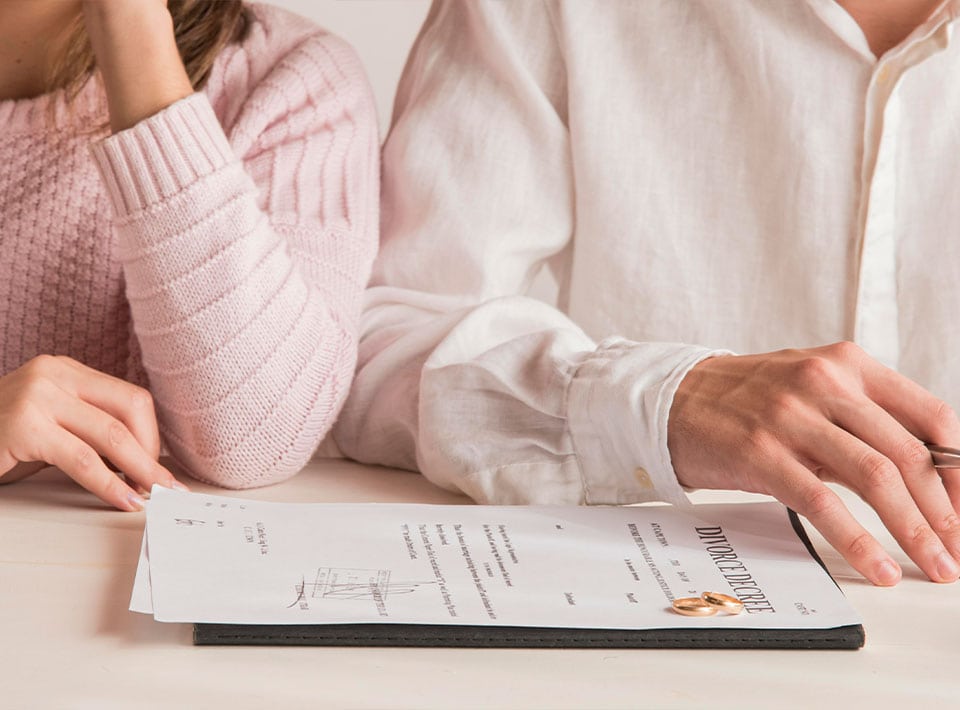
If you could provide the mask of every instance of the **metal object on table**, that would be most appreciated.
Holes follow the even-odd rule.
[[[716,607],[720,610],[733,615],[741,613],[744,608],[744,604],[739,598],[721,593],[717,592],[703,592],[700,597],[710,605]]]
[[[692,616],[699,617],[716,615],[718,611],[718,607],[712,605],[699,597],[692,597],[675,599],[672,603],[672,608],[674,612],[685,616]]]

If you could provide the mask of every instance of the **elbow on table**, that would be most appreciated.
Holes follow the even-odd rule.
[[[194,466],[187,469],[191,476],[201,481],[232,490],[238,491],[250,488],[261,488],[283,482],[297,474],[306,464],[312,452],[292,457],[288,455],[278,460],[268,461],[266,457],[262,460],[229,457],[204,466]]]
[[[168,418],[164,433],[168,449],[187,474],[204,482],[234,490],[262,487],[282,482],[303,469],[333,425],[342,408],[352,381],[357,356],[356,337],[344,330],[338,337],[327,340],[317,356],[299,374],[294,382],[279,388],[264,382],[251,394],[245,397],[243,407],[219,408],[202,417]]]
[[[264,487],[282,482],[292,477],[305,467],[328,432],[341,408],[350,379],[348,374],[343,387],[335,385],[324,389],[298,412],[285,408],[284,425],[251,432],[239,441],[228,442],[229,434],[223,432],[209,433],[204,437],[211,447],[175,446],[168,441],[171,455],[188,475],[206,483],[233,490]],[[203,449],[214,449],[217,453],[204,455]]]

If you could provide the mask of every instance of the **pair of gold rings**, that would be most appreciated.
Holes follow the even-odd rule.
[[[742,601],[735,597],[717,592],[705,592],[699,597],[680,598],[673,601],[672,606],[673,611],[684,616],[703,617],[712,616],[721,611],[733,615],[741,613],[744,607]]]

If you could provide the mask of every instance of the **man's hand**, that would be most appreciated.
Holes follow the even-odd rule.
[[[172,20],[164,0],[84,0],[83,9],[85,26],[103,79],[108,101],[111,127],[114,133],[128,128],[194,92],[175,43]]]
[[[900,581],[900,568],[875,539],[860,525],[824,481],[840,482],[867,500],[908,555],[935,582],[952,582],[960,575],[960,471],[936,471],[924,443],[960,446],[960,423],[949,407],[912,381],[876,362],[850,342],[815,349],[782,351],[763,355],[718,357],[701,362],[680,383],[670,415],[668,444],[678,480],[687,487],[737,489],[772,495],[807,518],[856,569],[874,584],[891,585]]]
[[[143,509],[143,499],[104,463],[104,457],[145,491],[155,483],[168,487],[184,488],[158,461],[160,440],[151,396],[146,390],[94,370],[66,357],[39,356],[0,379],[0,477],[9,472],[29,472],[19,463],[45,462],[58,468],[106,502],[122,510],[133,511]]]

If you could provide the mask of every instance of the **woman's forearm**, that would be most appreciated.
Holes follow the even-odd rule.
[[[86,27],[104,83],[109,108],[111,129],[115,133],[128,128],[192,93],[193,89],[178,52],[174,36],[172,19],[163,0],[133,0],[120,2],[108,0],[85,0],[83,4]]]

